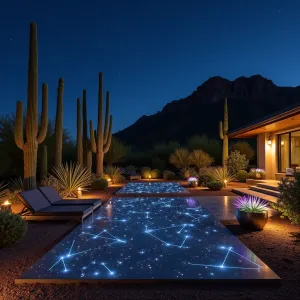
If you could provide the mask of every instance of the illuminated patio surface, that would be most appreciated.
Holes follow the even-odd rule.
[[[189,194],[189,191],[182,187],[179,183],[171,182],[145,182],[141,183],[129,183],[127,184],[118,191],[117,190],[116,194],[161,194],[167,193],[165,194],[172,193],[184,193]]]
[[[102,207],[99,211],[76,228],[50,251],[40,259],[16,281],[16,283],[45,282],[52,283],[101,281],[112,280],[120,281],[162,280],[279,280],[278,276],[214,217],[211,213],[192,198],[170,198],[116,198]]]

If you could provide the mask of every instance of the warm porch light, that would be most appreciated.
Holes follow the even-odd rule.
[[[151,179],[151,175],[148,176],[149,180]]]
[[[281,145],[283,146],[284,145],[284,141],[281,141]]]
[[[272,141],[270,135],[267,141],[267,143],[270,147],[272,145]]]
[[[226,187],[228,182],[225,178],[224,183],[225,188]]]
[[[82,190],[80,186],[77,190],[77,198],[81,198],[82,196]]]

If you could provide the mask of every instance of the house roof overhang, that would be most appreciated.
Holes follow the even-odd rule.
[[[233,130],[228,133],[228,138],[251,138],[255,137],[261,133],[268,132],[279,132],[291,129],[300,127],[300,105],[298,104],[297,106],[291,109],[284,111],[278,112],[265,118],[249,124],[240,128]]]

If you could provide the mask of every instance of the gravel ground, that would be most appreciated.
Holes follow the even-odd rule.
[[[225,299],[258,299],[299,299],[300,293],[300,231],[299,226],[290,225],[288,221],[275,217],[270,219],[264,230],[260,232],[248,232],[241,230],[236,221],[226,221],[225,225],[282,278],[281,285],[277,286],[271,285],[223,284],[197,284],[189,285],[185,284],[147,285],[104,285],[96,284],[90,285],[86,284],[66,285],[45,285],[41,284],[19,285],[14,284],[14,279],[18,277],[40,257],[51,248],[74,228],[74,223],[57,222],[30,223],[25,239],[11,247],[0,250],[0,299],[8,300],[13,299],[123,299]]]

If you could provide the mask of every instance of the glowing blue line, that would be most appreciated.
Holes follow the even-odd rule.
[[[186,225],[185,223],[178,233],[180,233],[186,226]]]
[[[73,240],[73,242],[69,251],[68,255],[70,255],[72,248],[74,244],[75,240]]]
[[[169,244],[168,245],[170,244],[162,240],[148,232],[147,233],[160,241],[165,244]]]
[[[105,264],[106,263],[102,263],[102,265],[111,273],[109,274],[114,274],[114,272],[109,269]]]
[[[67,270],[67,269],[63,258],[62,259],[63,264],[64,266],[66,272]]]
[[[221,266],[223,267],[226,260],[228,256],[230,251],[231,251],[231,247],[229,247],[228,251],[223,262]]]
[[[264,268],[263,267],[252,261],[247,258],[232,250],[230,251],[232,252],[243,258],[252,263],[256,265],[260,268]]]
[[[211,267],[218,268],[222,268],[226,269],[224,268],[231,269],[238,269],[253,270],[258,270],[258,268],[244,267],[236,267],[217,265],[201,264],[196,264],[190,263],[190,265],[197,266]]]
[[[68,256],[69,257],[77,255],[83,253],[85,253],[92,250],[93,249],[90,249],[86,250],[74,253]]]
[[[104,230],[97,235],[96,236],[96,237],[100,236],[104,231],[105,233],[105,230]]]
[[[162,230],[166,229],[179,227],[184,226],[187,224],[181,225],[183,224],[179,225],[174,225],[167,227],[160,228],[156,229],[149,229],[148,231],[150,232]]]
[[[49,271],[63,259],[61,257],[57,262],[52,265],[48,270]]]
[[[183,246],[183,245],[188,237],[186,236],[184,240],[180,246],[181,249]]]

